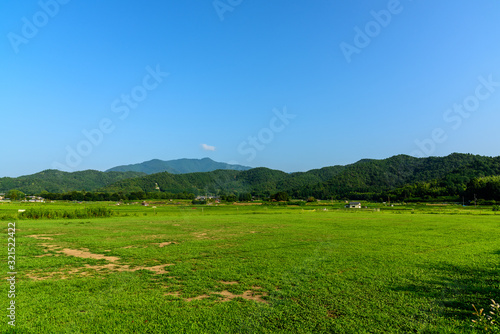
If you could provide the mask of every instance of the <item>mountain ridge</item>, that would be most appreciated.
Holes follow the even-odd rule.
[[[437,188],[426,193],[445,194],[440,184],[445,184],[449,193],[453,191],[453,196],[458,196],[470,181],[474,178],[496,175],[500,175],[500,157],[493,158],[476,155],[455,153],[444,157],[417,158],[405,155],[398,155],[385,159],[364,159],[350,165],[326,167],[305,172],[289,173],[262,167],[243,171],[225,171],[221,170],[205,173],[179,174],[159,173],[133,179],[123,180],[101,189],[106,192],[155,192],[156,186],[163,192],[176,193],[187,192],[195,194],[214,193],[250,193],[259,197],[267,197],[271,194],[284,191],[296,198],[306,198],[310,196],[323,199],[328,198],[340,199],[345,198],[379,200],[393,193],[401,195],[397,190],[409,185],[402,196],[411,197],[421,186]]]
[[[417,197],[422,198],[442,196],[461,197],[472,191],[485,193],[490,198],[500,201],[500,186],[494,177],[500,176],[500,157],[487,157],[478,155],[456,153],[443,157],[416,158],[406,155],[398,155],[384,159],[363,159],[351,164],[333,166],[301,172],[288,173],[263,167],[241,170],[219,169],[214,171],[177,174],[166,172],[151,174],[140,172],[123,172],[111,171],[103,172],[92,170],[71,173],[51,170],[17,178],[0,178],[0,193],[16,189],[28,194],[79,192],[85,191],[120,194],[149,193],[153,196],[172,194],[191,194],[198,195],[208,193],[223,195],[248,193],[261,198],[266,198],[278,192],[286,192],[294,198],[307,198],[311,196],[320,199],[366,199],[378,201],[392,197],[401,199]],[[182,162],[190,159],[178,159]]]
[[[168,172],[172,174],[182,174],[198,172],[208,172],[218,170],[247,170],[252,169],[252,167],[218,162],[206,157],[201,159],[191,159],[185,158],[165,161],[158,159],[154,159],[140,163],[117,166],[104,171],[107,172],[128,172],[126,171],[142,172],[149,175],[164,172]]]

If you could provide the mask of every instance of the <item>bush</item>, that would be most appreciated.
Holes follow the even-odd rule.
[[[43,208],[32,208],[25,211],[19,214],[18,217],[20,219],[59,219],[63,218],[68,219],[85,218],[89,218],[110,217],[114,215],[114,211],[108,208],[100,207],[94,208],[88,208],[72,210],[51,210]]]
[[[241,202],[247,202],[252,200],[252,197],[250,193],[242,193],[240,194],[239,195],[238,201],[239,200]]]
[[[303,201],[290,201],[286,204],[289,205],[304,206],[305,206],[306,203]]]
[[[13,215],[2,215],[1,217],[0,215],[0,220],[3,221],[14,221],[18,219]]]
[[[285,201],[283,202],[289,201],[289,196],[287,192],[278,192],[272,196],[272,200],[273,199],[280,202],[281,201]]]
[[[494,205],[492,209],[494,211],[500,211],[500,206],[498,205]]]
[[[488,206],[489,205],[493,205],[497,204],[495,200],[486,200],[481,199],[477,200],[477,205],[484,205]]]

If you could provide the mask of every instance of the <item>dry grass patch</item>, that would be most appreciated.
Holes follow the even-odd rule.
[[[76,249],[62,248],[61,246],[44,243],[41,243],[40,246],[44,247],[44,250],[47,254],[36,256],[37,258],[48,256],[59,256],[62,254],[75,257],[87,259],[104,260],[110,262],[110,263],[103,265],[91,265],[87,264],[83,267],[70,269],[65,271],[59,271],[48,273],[27,273],[26,276],[34,280],[43,280],[52,278],[56,276],[61,276],[60,279],[65,279],[77,274],[83,276],[88,275],[88,270],[91,270],[97,273],[104,270],[119,272],[134,272],[140,270],[147,270],[152,272],[157,275],[169,273],[164,269],[175,264],[163,264],[149,267],[143,266],[139,266],[132,268],[126,264],[116,264],[121,258],[113,256],[108,256],[101,254],[97,254],[90,252],[88,248]],[[30,237],[36,238],[40,238],[40,235]],[[131,249],[132,246],[126,247]],[[48,252],[54,252],[55,254]]]
[[[64,235],[62,234],[41,234],[37,235],[33,235],[25,236],[29,238],[33,238],[39,240],[53,240],[52,236]]]
[[[158,244],[159,248],[163,248],[164,247],[172,244],[176,244],[176,242],[162,242],[164,243],[160,243]]]
[[[251,300],[256,302],[268,304],[269,302],[262,298],[263,297],[269,295],[265,292],[261,292],[250,290],[245,291],[240,295],[232,293],[226,290],[219,292],[215,292],[208,294],[204,294],[199,296],[187,298],[182,298],[181,296],[181,292],[170,292],[163,294],[166,296],[171,296],[181,298],[186,302],[190,302],[205,299],[214,296],[220,297],[219,302],[228,302],[236,298],[241,298],[247,300]],[[228,283],[233,283],[232,281]],[[235,282],[236,284],[239,282]],[[260,288],[261,287],[255,287]]]

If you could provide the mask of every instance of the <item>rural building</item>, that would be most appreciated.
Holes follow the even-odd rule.
[[[4,193],[0,193],[0,200],[4,200],[5,198],[5,194]]]
[[[199,200],[213,200],[213,199],[217,200],[220,198],[213,196],[198,196],[194,199]]]
[[[41,203],[45,202],[44,198],[37,196],[27,196],[25,201],[32,202]]]
[[[361,203],[359,202],[350,202],[349,204],[344,207],[349,208],[359,208],[360,210],[361,206]]]

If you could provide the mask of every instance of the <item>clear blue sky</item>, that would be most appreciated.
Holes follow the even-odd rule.
[[[398,154],[442,156],[457,152],[499,156],[500,130],[500,37],[500,4],[497,0],[427,2],[418,0],[386,1],[281,0],[159,1],[90,1],[62,0],[23,1],[6,0],[0,4],[0,104],[1,112],[0,176],[18,176],[56,167],[67,171],[91,169],[103,170],[122,164],[136,163],[155,158],[166,160],[209,157],[217,161],[234,162],[255,167],[262,166],[292,172],[354,162],[363,158],[385,158]],[[465,104],[469,111],[449,108]],[[90,141],[83,132],[92,133]]]

